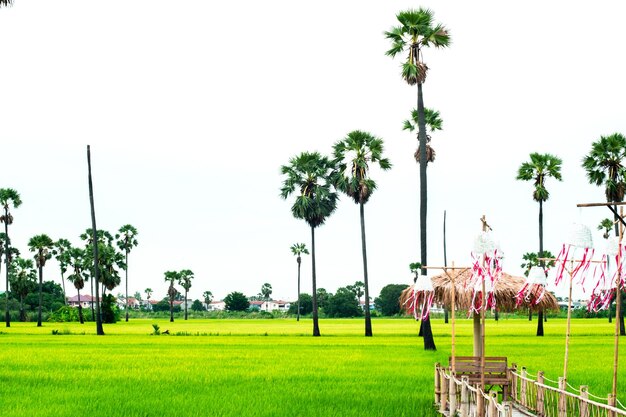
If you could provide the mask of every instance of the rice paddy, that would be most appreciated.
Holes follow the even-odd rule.
[[[438,352],[424,352],[416,323],[410,319],[374,319],[374,338],[363,338],[363,319],[321,320],[322,338],[311,338],[311,320],[278,319],[270,320],[195,320],[170,322],[163,320],[137,319],[105,326],[106,337],[95,336],[95,324],[44,323],[44,327],[38,329],[34,323],[16,323],[0,332],[0,397],[3,416],[81,416],[86,415],[135,416],[432,416],[434,362],[446,363],[450,350],[450,325],[437,318],[432,321]],[[504,356],[533,372],[543,369],[547,378],[556,380],[562,372],[564,347],[565,319],[552,319],[545,323],[546,337],[534,337],[536,321],[503,318],[499,322],[488,321],[486,354]],[[613,326],[604,319],[573,320],[568,379],[573,386],[588,385],[593,395],[606,396],[611,387],[613,352]],[[472,347],[471,320],[457,320],[457,355],[470,355]],[[169,330],[169,335],[151,335],[154,324],[158,324],[161,331]],[[626,388],[626,373],[620,370],[619,377]],[[619,389],[621,399],[625,397],[626,389]]]

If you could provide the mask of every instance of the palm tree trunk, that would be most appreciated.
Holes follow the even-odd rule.
[[[417,102],[418,118],[420,154],[419,157],[420,162],[419,166],[420,186],[420,235],[421,257],[421,264],[427,267],[427,164],[426,145],[427,139],[426,137],[425,116],[422,89],[422,84],[418,82],[417,89]],[[422,327],[424,346],[424,350],[436,350],[435,344],[430,324],[430,320],[428,318],[422,321]],[[423,279],[427,279],[426,274],[426,269],[422,269],[421,272]]]
[[[64,280],[64,276],[63,272],[61,272],[62,284],[64,299],[64,305],[67,306],[67,299],[65,285]]]
[[[78,304],[79,320],[80,324],[84,324],[83,314],[82,311],[82,307],[80,297],[80,290],[77,290],[78,296]]]
[[[184,303],[185,305],[184,320],[187,320],[188,318],[187,300],[188,292],[186,288],[185,290],[185,296]]]
[[[539,252],[538,256],[543,258],[543,207],[541,199],[539,202]],[[536,336],[544,336],[544,328],[543,324],[544,322],[543,317],[544,313],[543,310],[539,310],[537,316],[537,327]],[[545,264],[544,261],[540,261],[540,266],[543,268]]]
[[[372,332],[371,315],[369,305],[369,287],[367,263],[366,240],[364,218],[364,205],[362,202],[359,204],[360,212],[361,231],[362,243],[363,271],[364,273],[364,291],[365,299],[364,303],[365,317],[365,336],[370,337],[373,335]]]
[[[173,304],[174,298],[172,294],[173,294],[173,291],[171,291],[169,295],[170,295],[170,315],[170,322],[174,322],[173,311]]]
[[[37,327],[42,327],[42,289],[43,271],[43,267],[40,262],[39,269],[39,295],[38,316],[38,320]]]
[[[312,264],[312,308],[313,330],[313,336],[316,337],[320,336],[320,333],[318,319],[317,288],[316,285],[316,273],[315,250],[315,240],[314,227],[311,227]]]
[[[446,234],[446,210],[444,210],[443,232],[443,247],[444,263],[444,267],[447,267],[447,255]],[[444,305],[444,323],[447,324],[449,323],[449,317],[448,310]]]
[[[96,223],[94,198],[93,195],[93,188],[91,170],[90,145],[87,145],[88,174],[89,192],[91,213],[92,227],[93,257],[94,255],[93,276],[95,281],[96,315],[96,319],[97,335],[104,335],[100,305],[99,294],[99,268],[97,232]]]
[[[25,320],[25,315],[23,305],[23,295],[20,295],[20,322],[24,322]]]
[[[5,222],[4,220],[5,228],[5,233],[6,237],[5,246],[5,269],[6,281],[5,304],[5,317],[6,327],[10,327],[10,316],[8,300],[9,292],[9,260],[10,256],[9,247],[10,241],[8,233],[8,220],[9,216],[8,211],[8,206],[4,206],[5,216]]]
[[[94,279],[91,279],[90,282],[91,286],[90,291],[90,296],[91,298],[90,303],[92,315],[92,319],[95,320],[94,300],[94,292],[93,287],[94,289],[93,283]]]
[[[300,290],[300,278],[301,262],[301,258],[299,254],[297,259],[298,267],[298,278],[297,285],[298,291],[297,310],[297,320],[299,323],[300,317]]]
[[[129,301],[128,298],[128,250],[126,250],[126,257],[125,262],[126,260],[125,277],[125,288],[126,296],[125,316],[125,320],[127,323],[129,319],[128,306]]]

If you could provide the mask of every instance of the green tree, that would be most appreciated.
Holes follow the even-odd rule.
[[[534,181],[533,199],[539,203],[539,216],[538,220],[539,226],[539,249],[538,253],[543,253],[543,203],[549,199],[549,193],[545,185],[545,180],[550,177],[554,178],[560,181],[562,180],[561,171],[562,160],[554,155],[548,154],[530,153],[530,162],[525,162],[519,167],[516,179],[524,181]],[[536,336],[544,336],[543,319],[544,311],[538,311],[538,322]],[[543,265],[542,261],[539,265]]]
[[[614,222],[608,218],[606,218],[601,221],[597,227],[597,230],[602,231],[603,231],[603,238],[605,239],[609,239],[611,231],[612,231],[614,226]]]
[[[333,296],[330,297],[326,314],[330,317],[358,317],[363,314],[358,301],[353,291],[345,287],[339,287]]]
[[[379,297],[375,298],[374,302],[377,310],[384,316],[392,316],[400,313],[401,307],[399,302],[402,291],[406,289],[409,286],[405,284],[389,284],[382,288]]]
[[[51,252],[54,247],[54,243],[48,235],[44,234],[40,234],[33,237],[29,240],[28,244],[30,252],[36,252],[34,257],[39,273],[39,297],[38,320],[38,327],[42,327],[42,302],[43,268],[47,260],[49,260],[52,256]]]
[[[383,157],[383,143],[382,139],[375,137],[369,133],[356,130],[349,133],[346,138],[337,142],[333,147],[334,161],[337,169],[333,176],[336,187],[351,198],[359,206],[360,216],[362,257],[363,261],[364,289],[366,304],[369,299],[369,285],[365,230],[364,207],[377,187],[376,182],[369,176],[372,165],[376,164],[383,170],[391,169],[391,164],[387,158]],[[371,317],[369,308],[365,308],[365,336],[372,336],[372,330]]]
[[[209,309],[210,303],[211,303],[213,299],[213,295],[211,291],[205,291],[203,294],[203,298],[206,305],[206,308]]]
[[[301,293],[299,299],[300,303],[299,307],[296,303],[290,305],[288,312],[288,314],[297,314],[298,312],[302,315],[306,315],[312,312],[312,296],[306,293]]]
[[[244,311],[248,309],[250,305],[249,301],[243,293],[234,291],[230,293],[224,298],[225,306],[226,311]]]
[[[298,301],[297,302],[297,321],[301,320],[300,319],[300,279],[301,257],[302,254],[310,254],[304,243],[297,243],[292,245],[290,249],[295,256],[297,256],[298,271],[297,282]]]
[[[316,297],[318,301],[318,305],[320,309],[325,312],[328,310],[329,303],[331,296],[332,298],[332,293],[330,293],[324,288],[321,288],[317,289]]]
[[[11,263],[10,281],[12,292],[19,297],[20,322],[25,322],[24,302],[24,298],[30,293],[35,290],[37,276],[33,264],[32,260],[18,257]]]
[[[8,298],[9,292],[9,279],[10,249],[11,243],[10,236],[8,232],[8,226],[13,223],[13,216],[9,210],[11,206],[14,208],[18,208],[22,202],[19,193],[15,190],[11,188],[0,188],[0,205],[2,205],[4,212],[0,217],[0,222],[4,224],[5,231],[4,234],[4,243],[5,247],[4,251],[5,257],[6,292],[7,298],[5,314],[6,327],[10,327],[10,318]],[[5,5],[12,3],[5,0],[4,0]]]
[[[423,61],[422,49],[432,46],[442,48],[449,46],[451,41],[449,33],[446,27],[433,21],[433,12],[427,9],[419,8],[400,12],[396,15],[399,25],[391,28],[385,35],[392,43],[392,47],[385,53],[392,58],[401,53],[407,54],[407,58],[402,65],[402,77],[410,85],[417,85],[418,138],[419,160],[420,194],[420,229],[421,265],[427,265],[427,155],[426,120],[422,86],[426,78],[428,68]],[[429,350],[436,350],[429,319],[422,321],[422,327],[424,331],[424,349]],[[421,274],[426,276],[426,269],[422,269]]]
[[[271,284],[267,283],[264,283],[261,289],[261,293],[266,303],[266,311],[269,311],[269,301],[271,300],[272,288]]]
[[[327,218],[335,211],[337,203],[337,194],[333,190],[330,176],[334,167],[329,159],[316,152],[304,152],[289,161],[289,165],[281,166],[281,173],[286,176],[281,189],[281,197],[287,199],[291,194],[296,193],[296,198],[291,210],[295,218],[305,220],[310,227],[311,235],[313,306],[312,316],[313,320],[313,337],[320,336],[318,314],[315,245],[315,229],[324,224]]]
[[[356,281],[355,284],[346,286],[346,288],[353,292],[355,295],[360,305],[360,299],[364,294],[364,290],[363,292],[364,287],[364,283],[361,281]]]
[[[67,294],[65,288],[65,282],[64,275],[67,269],[69,262],[69,257],[67,252],[71,247],[71,243],[66,239],[58,239],[53,246],[55,246],[52,252],[59,265],[61,276],[62,287],[63,289],[65,301],[65,305],[67,305]]]
[[[174,322],[173,309],[173,303],[176,296],[178,292],[174,286],[174,284],[180,282],[180,273],[175,271],[166,271],[164,274],[165,281],[169,283],[168,293],[170,308],[170,322]]]
[[[194,274],[190,269],[185,269],[181,271],[180,270],[179,275],[180,285],[185,289],[184,304],[184,320],[188,320],[188,315],[187,300],[188,292],[191,287],[191,282],[194,278]]]
[[[125,306],[125,320],[127,323],[129,318],[128,307],[128,254],[138,243],[136,237],[138,233],[136,228],[130,224],[126,224],[120,228],[115,237],[117,240],[117,246],[125,253],[125,297],[126,301]]]
[[[206,310],[203,304],[200,300],[196,299],[197,300],[194,300],[191,307],[192,311],[196,311],[197,312]]]
[[[626,167],[624,167],[623,162],[626,157],[626,137],[618,132],[608,136],[602,136],[599,140],[592,143],[590,152],[583,159],[582,166],[585,170],[590,183],[597,186],[604,186],[606,199],[608,203],[615,203],[623,201],[626,187]],[[615,225],[615,235],[619,236],[617,209],[616,205],[613,204]],[[625,331],[623,313],[619,316],[620,324],[620,335],[626,335]]]
[[[149,287],[145,289],[144,292],[146,294],[146,298],[148,302],[149,301],[153,293],[153,290]]]
[[[65,251],[68,259],[67,264],[71,267],[72,273],[67,278],[74,286],[77,291],[78,297],[78,303],[79,321],[82,325],[84,322],[84,318],[80,296],[80,292],[84,287],[85,280],[88,279],[84,271],[89,269],[89,265],[85,263],[86,258],[84,249],[79,248],[71,248]]]
[[[436,155],[435,151],[430,144],[431,140],[431,136],[427,132],[433,132],[437,130],[441,130],[443,123],[439,112],[426,107],[424,110],[425,116],[425,125],[427,130],[426,139],[426,158],[427,162],[434,162]],[[403,130],[407,130],[411,132],[418,130],[419,117],[417,109],[413,109],[411,113],[411,119],[405,120],[404,123]],[[414,154],[415,159],[419,164],[420,158],[420,150],[419,145]]]

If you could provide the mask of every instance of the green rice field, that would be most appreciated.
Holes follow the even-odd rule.
[[[442,319],[432,319],[438,351],[424,352],[422,339],[417,336],[418,324],[411,319],[373,319],[374,338],[363,338],[363,319],[329,319],[320,321],[322,338],[311,338],[311,321],[290,319],[193,320],[170,323],[164,320],[133,319],[128,323],[105,325],[106,336],[95,336],[95,324],[45,323],[41,329],[33,323],[16,323],[0,330],[0,416],[285,416],[432,416],[434,362],[446,362],[450,351],[450,324],[444,324]],[[543,369],[547,378],[556,380],[563,369],[565,319],[551,319],[545,326],[546,337],[535,337],[536,321],[501,318],[500,322],[488,321],[486,355],[505,356],[534,373]],[[573,385],[588,385],[592,394],[605,397],[611,388],[614,326],[605,319],[579,319],[573,321],[568,381]],[[457,355],[472,355],[471,320],[457,319]],[[626,357],[621,355],[619,398],[626,398]],[[158,323],[162,331],[169,330],[170,335],[152,335],[152,323]]]

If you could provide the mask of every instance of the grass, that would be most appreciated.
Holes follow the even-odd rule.
[[[311,320],[276,319],[272,320],[196,320],[169,322],[165,320],[137,319],[105,326],[106,337],[95,336],[95,324],[46,323],[39,329],[32,323],[14,323],[0,333],[0,397],[3,416],[82,416],[87,414],[119,416],[433,416],[433,363],[445,363],[450,352],[450,325],[437,318],[432,325],[439,351],[426,353],[417,332],[417,324],[412,319],[374,319],[374,338],[363,338],[363,320],[321,320],[322,338],[311,338]],[[564,346],[565,320],[555,318],[544,324],[547,337],[535,338],[536,321],[502,319],[488,322],[486,354],[508,356],[510,361],[526,366],[531,374],[542,369],[548,378],[556,380],[562,372]],[[613,350],[613,326],[604,319],[586,319],[573,322],[568,379],[573,386],[587,384],[594,395],[605,396],[611,389]],[[472,350],[471,320],[457,320],[457,355],[470,355]],[[169,330],[170,335],[151,335],[155,323],[162,331]],[[624,372],[620,372],[620,379],[626,384]],[[620,389],[620,397],[625,398],[626,390]]]

